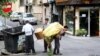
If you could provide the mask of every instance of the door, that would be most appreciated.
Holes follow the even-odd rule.
[[[91,9],[90,12],[90,36],[99,36],[99,9]]]
[[[66,24],[68,27],[68,31],[73,32],[74,32],[74,26],[73,28],[74,24],[74,20],[73,19],[74,15],[74,11],[69,11],[67,12],[66,13],[66,17],[65,21],[66,19]]]
[[[86,36],[87,34],[88,36],[88,29],[89,31],[88,26],[89,26],[88,21],[88,10],[80,10],[80,29],[85,29],[87,32]]]
[[[87,9],[80,10],[80,29],[86,29],[87,31],[87,35],[94,36],[99,36],[99,9],[89,8]]]

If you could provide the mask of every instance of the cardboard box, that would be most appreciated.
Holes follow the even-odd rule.
[[[37,28],[35,31],[35,35],[38,40],[41,39],[43,39],[44,38],[43,33],[43,29],[41,28]]]

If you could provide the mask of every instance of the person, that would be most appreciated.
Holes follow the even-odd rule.
[[[55,45],[53,53],[55,55],[62,55],[60,52],[59,47],[60,49],[60,44],[61,36],[64,36],[65,34],[65,30],[66,32],[68,27],[66,26],[64,26],[64,30],[63,28],[59,33],[54,36],[54,41],[55,39],[54,43]]]
[[[35,51],[34,47],[34,43],[33,34],[34,30],[33,26],[28,22],[30,21],[26,21],[26,24],[23,26],[22,31],[23,32],[25,32],[25,37],[26,35],[25,40],[25,52],[28,56],[30,52],[32,49],[32,53],[35,54],[36,54]]]
[[[44,29],[50,24],[49,21],[48,17],[47,19],[46,17],[45,22],[43,26]]]
[[[44,30],[49,24],[49,19],[47,18],[46,17],[45,22],[43,26]],[[48,45],[46,41],[44,39],[44,52],[43,50],[44,53],[47,52],[47,45]]]

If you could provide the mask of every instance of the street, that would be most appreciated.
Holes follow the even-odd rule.
[[[0,56],[6,56],[4,55],[11,56],[100,56],[100,0],[0,0]],[[47,46],[52,49],[54,55],[49,55],[47,54],[51,54],[50,49],[44,48],[47,47]],[[46,53],[43,52],[47,51],[43,48],[47,49],[48,52]],[[51,44],[51,39],[54,39]],[[22,26],[26,23],[25,27]],[[29,24],[27,23],[31,23],[32,25],[32,26]],[[45,39],[47,43],[45,43],[44,39]],[[61,39],[60,41],[60,45],[59,43],[59,39]],[[35,47],[35,52],[34,49],[33,47]],[[59,48],[60,46],[60,50],[59,52]],[[29,53],[31,51],[33,53]],[[36,55],[34,54],[36,51]],[[63,38],[60,38],[61,36]],[[29,49],[33,49],[31,50],[29,50]],[[33,39],[32,37],[33,34]],[[64,36],[61,35],[66,35]],[[43,39],[38,39],[41,38]],[[34,43],[33,42],[34,39]],[[34,46],[32,45],[34,44]],[[56,22],[58,23],[55,23]],[[53,23],[55,24],[52,24]],[[40,29],[41,28],[43,29]],[[54,41],[55,40],[57,41]],[[60,55],[61,54],[63,55]]]
[[[11,19],[7,18],[4,18],[0,16],[0,21],[2,21],[5,25],[5,21],[6,21],[6,25],[8,28],[15,27],[19,25],[19,22],[13,22],[9,20]]]
[[[100,56],[100,43],[99,45],[100,41],[100,38],[94,38],[96,37],[92,38],[93,37],[89,38],[79,39],[69,38],[72,37],[66,34],[66,36],[61,39],[61,47],[60,48],[62,54],[64,54],[60,56]],[[37,54],[33,56],[47,56],[47,54],[45,53],[43,53],[43,40],[37,40],[34,36],[35,43],[35,47]],[[25,56],[25,53],[20,53],[18,54],[12,54],[9,56]],[[3,42],[4,41],[0,41],[0,49],[4,47]],[[54,44],[52,41],[52,46],[54,49]],[[34,55],[30,55],[28,56],[32,56]],[[59,56],[58,54],[57,56]]]
[[[60,46],[61,44],[60,48],[61,52],[63,55],[60,56],[100,56],[100,52],[99,54],[100,50],[100,43],[99,45],[100,41],[100,38],[96,37],[76,37],[76,38],[75,40],[75,36],[67,35],[67,34],[61,39],[60,43],[61,41]],[[36,53],[38,54],[34,55],[34,56],[47,56],[47,54],[45,53],[43,53],[43,49],[44,51],[43,46],[43,39],[39,40],[38,41],[34,35],[35,45]],[[19,25],[19,23],[17,22],[11,22],[8,18],[7,21],[7,25],[10,27],[15,27]],[[19,53],[17,54],[10,54],[10,56],[25,56],[25,53]],[[4,47],[4,41],[0,41],[0,51],[1,53],[1,49],[5,48]],[[42,27],[42,25],[40,24],[38,25],[34,25],[35,30],[37,27]],[[52,42],[52,46],[54,49],[54,42]],[[33,55],[27,55],[29,56],[33,56]],[[57,56],[59,55],[54,55]]]

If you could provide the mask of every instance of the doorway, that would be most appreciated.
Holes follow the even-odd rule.
[[[85,29],[87,31],[86,35],[88,35],[88,10],[81,10],[80,13],[80,29]]]
[[[87,33],[86,35],[95,36],[99,36],[99,9],[90,9],[92,8],[88,9],[80,10],[80,15],[79,13],[80,17],[80,29],[84,29],[88,32]]]
[[[90,36],[99,36],[99,9],[91,9],[90,12]]]
[[[30,5],[25,7],[26,11],[26,13],[31,13],[32,11],[32,6]]]

